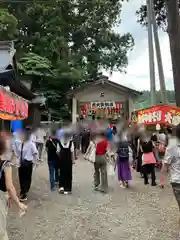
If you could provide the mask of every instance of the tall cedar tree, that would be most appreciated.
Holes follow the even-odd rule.
[[[180,17],[179,13],[180,1],[176,0],[154,0],[155,11],[156,15],[156,19],[158,26],[162,28],[167,31],[169,38],[171,55],[172,63],[173,74],[175,93],[176,104],[180,107],[180,95],[178,89],[180,89],[180,36]],[[143,5],[137,13],[139,18],[139,22],[143,25],[147,25],[147,6]]]

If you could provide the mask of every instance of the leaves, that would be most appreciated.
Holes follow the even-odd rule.
[[[167,12],[166,7],[165,0],[153,0],[154,2],[154,8],[156,17],[156,21],[157,25],[163,29],[163,30],[167,31]],[[138,21],[141,24],[145,26],[146,24],[147,26],[147,7],[146,5],[142,5],[140,9],[137,11]],[[179,7],[180,5],[180,0],[179,1]]]
[[[18,63],[18,67],[22,74],[37,76],[52,77],[54,76],[54,74],[52,70],[52,66],[50,61],[46,58],[40,56],[34,53],[27,53],[21,58],[20,59]]]
[[[14,40],[14,37],[16,33],[17,29],[17,23],[18,23],[16,18],[11,14],[8,13],[8,11],[4,11],[3,9],[0,9],[0,38],[1,42],[3,40]]]

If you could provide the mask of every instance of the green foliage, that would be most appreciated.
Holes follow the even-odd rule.
[[[28,53],[23,56],[23,57],[19,59],[18,65],[18,69],[20,70],[22,74],[33,76],[49,77],[53,77],[54,75],[53,71],[52,70],[52,66],[50,61],[46,58],[40,56],[34,53]]]
[[[138,100],[135,104],[134,108],[138,109],[145,108],[149,107],[151,104],[150,95],[150,91],[143,91],[143,95],[141,95],[138,99]],[[167,95],[168,103],[175,103],[175,95],[174,91],[167,90]],[[157,91],[156,93],[157,103],[161,103],[161,95],[160,91]]]
[[[89,1],[79,0],[54,0],[48,1],[42,4],[35,2],[30,4],[26,3],[22,3],[0,4],[18,19],[18,41],[16,45],[20,69],[24,74],[33,75],[33,86],[36,91],[41,90],[48,96],[48,106],[54,110],[61,109],[67,103],[65,99],[65,93],[72,87],[76,87],[89,80],[95,80],[102,69],[124,71],[128,63],[127,52],[131,50],[134,44],[132,36],[128,33],[124,35],[117,34],[113,30],[114,25],[120,23],[121,4],[122,0],[93,0]],[[48,73],[54,76],[47,76]]]
[[[8,13],[8,11],[1,9],[0,10],[0,38],[1,42],[3,40],[14,40],[14,37],[17,30],[17,23],[18,23],[16,18],[13,15]]]
[[[154,2],[154,6],[156,18],[156,22],[158,26],[165,30],[167,30],[167,10],[165,0],[153,0]],[[143,25],[147,25],[147,7],[146,5],[142,5],[140,9],[137,11],[138,21]],[[179,1],[179,7],[180,5],[180,0]]]

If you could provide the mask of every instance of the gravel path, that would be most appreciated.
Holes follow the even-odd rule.
[[[93,169],[91,164],[80,160],[76,162],[74,169],[74,175],[73,194],[70,196],[64,196],[60,195],[56,192],[51,193],[49,190],[48,173],[46,164],[42,164],[33,174],[33,184],[29,195],[28,214],[21,219],[19,218],[15,207],[10,211],[8,218],[8,231],[10,240],[71,240],[75,239],[80,240],[119,240],[123,239],[130,240],[146,240],[150,239],[155,240],[175,240],[179,239],[178,234],[178,210],[177,205],[169,185],[163,191],[157,187],[145,186],[137,173],[133,173],[133,181],[130,189],[121,189],[118,184],[117,180],[110,179],[109,184],[111,188],[109,194],[105,195],[97,192],[93,192],[92,185],[92,179]]]

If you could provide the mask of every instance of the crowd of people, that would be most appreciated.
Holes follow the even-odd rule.
[[[81,151],[84,159],[90,161],[94,166],[94,190],[104,193],[108,193],[108,173],[111,168],[111,174],[117,171],[117,176],[121,188],[129,188],[129,183],[132,179],[131,169],[134,168],[144,180],[145,185],[149,184],[149,175],[151,175],[151,186],[157,186],[156,172],[156,168],[161,168],[161,172],[159,182],[161,187],[164,187],[165,174],[169,171],[172,188],[180,208],[180,125],[174,128],[167,127],[166,131],[161,129],[158,133],[150,134],[139,126],[135,129],[131,126],[118,128],[118,126],[109,125],[109,126],[98,131],[90,128],[85,128],[80,131],[71,131],[67,129],[53,130],[50,136],[47,136],[43,129],[39,129],[34,132],[29,129],[22,131],[18,131],[14,133],[12,139],[7,134],[0,137],[0,203],[1,205],[0,216],[1,227],[0,232],[0,239],[8,240],[5,224],[5,217],[7,210],[7,205],[5,201],[13,200],[20,210],[21,215],[26,212],[27,206],[23,204],[27,199],[31,185],[33,168],[43,157],[43,146],[47,152],[47,159],[49,174],[50,190],[54,191],[58,185],[59,194],[67,195],[72,193],[73,166]],[[18,168],[18,173],[20,189],[20,193],[18,195],[13,184],[12,169],[13,164]],[[16,162],[12,161],[15,156]]]

